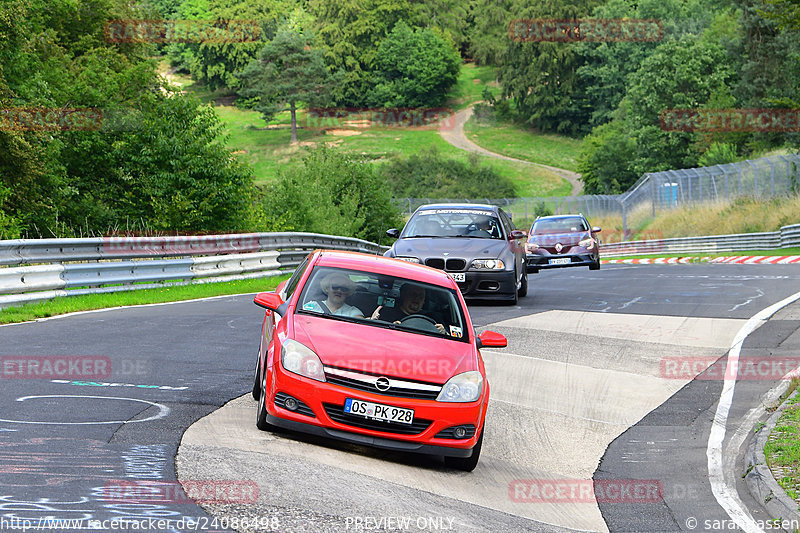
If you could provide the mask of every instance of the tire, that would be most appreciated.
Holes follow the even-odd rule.
[[[259,430],[268,431],[275,429],[275,427],[266,420],[267,413],[266,406],[266,392],[267,388],[266,383],[266,372],[260,384],[261,392],[259,396],[257,412],[257,418],[256,425]]]
[[[526,297],[528,290],[528,286],[527,271],[523,270],[523,272],[519,290],[518,291],[518,297]]]
[[[514,287],[512,294],[512,298],[506,301],[506,305],[513,306],[518,304],[519,295],[516,287]],[[516,280],[517,279],[516,272],[515,270],[515,275],[514,279]]]
[[[599,258],[597,261],[590,264],[589,266],[589,270],[600,270],[600,263]]]
[[[253,398],[257,401],[259,400],[261,395],[260,378],[259,374],[260,368],[260,362],[257,358],[254,374],[254,382],[253,386],[252,393]]]
[[[451,457],[447,456],[444,458],[446,466],[455,469],[468,472],[473,471],[477,466],[480,456],[482,446],[482,442],[484,433],[483,428],[481,428],[481,433],[470,457]]]

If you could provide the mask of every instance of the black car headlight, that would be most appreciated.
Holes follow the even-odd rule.
[[[410,256],[395,256],[395,259],[397,259],[408,262],[413,263],[419,263],[421,262],[419,258]]]

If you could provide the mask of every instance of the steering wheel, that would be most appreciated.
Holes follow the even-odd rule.
[[[436,326],[436,321],[430,317],[422,314],[411,314],[413,315],[408,315],[400,319],[401,324],[423,330],[435,332],[439,333],[439,329]],[[404,324],[407,322],[411,322],[411,324]]]

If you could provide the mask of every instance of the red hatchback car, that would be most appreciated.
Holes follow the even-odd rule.
[[[391,450],[441,455],[448,466],[467,471],[475,469],[480,453],[490,391],[480,351],[482,347],[506,347],[506,337],[488,330],[476,337],[465,302],[454,280],[443,271],[398,260],[359,253],[317,250],[305,259],[290,278],[273,292],[257,294],[255,303],[266,308],[252,394],[258,400],[257,427],[267,430],[274,426]]]

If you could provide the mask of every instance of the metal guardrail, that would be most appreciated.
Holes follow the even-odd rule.
[[[121,291],[165,286],[167,282],[178,284],[231,280],[278,275],[289,272],[312,250],[322,248],[382,254],[388,247],[358,239],[310,233],[262,233],[258,234],[176,237],[155,237],[19,240],[0,241],[0,264],[21,266],[0,267],[0,307],[70,295]]]
[[[780,231],[757,233],[708,236],[629,241],[614,243],[602,243],[601,248],[601,255],[612,255],[617,256],[662,253],[706,253],[729,252],[747,250],[770,250],[800,246],[800,224],[781,227]]]

